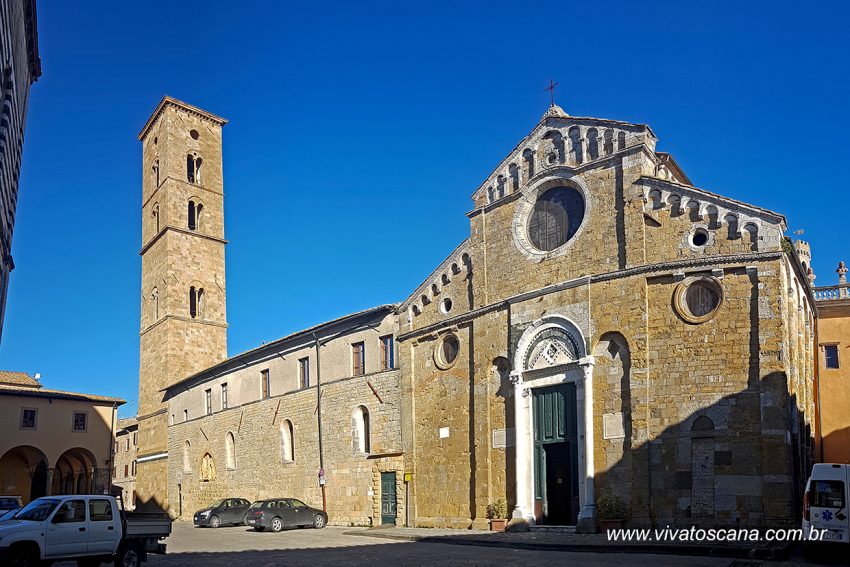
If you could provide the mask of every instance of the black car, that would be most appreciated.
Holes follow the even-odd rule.
[[[243,498],[227,498],[229,499],[218,500],[212,503],[208,507],[198,511],[194,515],[193,521],[196,526],[202,527],[207,526],[217,528],[223,525],[239,525],[243,523],[246,513],[250,506],[250,502]]]
[[[252,504],[245,516],[245,524],[257,531],[263,531],[268,528],[275,532],[280,532],[286,527],[296,527],[311,526],[317,528],[322,528],[327,524],[328,518],[327,514],[322,510],[310,507],[298,499],[290,498],[278,498],[258,501]]]

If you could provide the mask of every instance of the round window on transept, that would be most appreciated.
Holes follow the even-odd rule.
[[[709,238],[708,232],[704,229],[698,228],[691,234],[691,242],[693,246],[698,247],[702,247],[708,244]]]
[[[440,307],[442,314],[448,314],[452,309],[453,303],[451,298],[444,298],[441,303]]]
[[[199,134],[197,130],[193,129],[191,130],[190,131],[190,135],[192,139],[197,140],[199,139]]]
[[[531,211],[528,222],[528,239],[539,251],[548,252],[560,247],[570,240],[578,230],[583,220],[585,212],[585,202],[582,193],[572,187],[561,186],[548,189],[538,198]]]
[[[685,321],[695,324],[705,322],[713,317],[723,302],[723,291],[719,282],[714,278],[706,276],[700,276],[687,279],[679,284],[674,293],[674,305],[678,313]]]
[[[454,365],[457,359],[460,347],[459,340],[456,335],[450,333],[443,336],[438,342],[436,346],[434,356],[435,362],[440,369],[447,369]]]

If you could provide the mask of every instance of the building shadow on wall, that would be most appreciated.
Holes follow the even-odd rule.
[[[850,464],[850,427],[834,431],[822,437],[823,457],[823,462]]]
[[[794,526],[799,524],[802,512],[802,493],[813,463],[812,431],[797,408],[796,396],[788,394],[787,378],[778,371],[752,383],[743,391],[723,397],[714,403],[692,412],[683,420],[666,428],[651,440],[635,445],[627,436],[639,434],[642,424],[624,428],[627,434],[623,457],[605,470],[597,458],[596,497],[609,493],[620,497],[628,508],[628,525],[639,527],[692,526],[750,528]],[[667,404],[649,408],[649,423],[664,419],[667,412],[679,412],[673,392]]]

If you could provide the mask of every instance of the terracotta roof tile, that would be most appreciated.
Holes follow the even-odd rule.
[[[41,384],[24,372],[17,372],[0,370],[0,384],[9,384],[19,386],[25,386],[37,388],[41,388]]]

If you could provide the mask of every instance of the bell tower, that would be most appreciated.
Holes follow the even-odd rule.
[[[144,509],[168,509],[167,489],[168,423],[167,406],[162,400],[162,389],[226,358],[225,247],[223,217],[222,130],[226,120],[193,106],[167,96],[161,100],[139,135],[143,150],[142,184],[141,307],[138,417],[139,423],[139,452],[137,460],[137,503]]]

